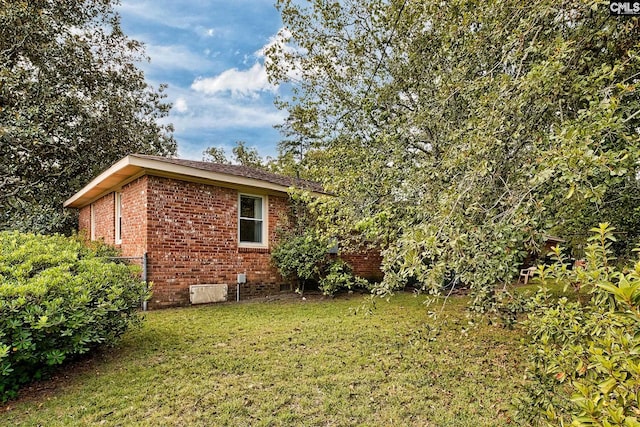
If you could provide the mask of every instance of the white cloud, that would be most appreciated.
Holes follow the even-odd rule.
[[[251,57],[256,58],[257,62],[249,69],[241,70],[237,68],[232,68],[224,71],[216,76],[196,79],[191,85],[191,89],[209,95],[224,93],[228,92],[234,95],[251,96],[255,97],[260,92],[276,92],[277,88],[268,81],[268,77],[264,63],[271,60],[265,54],[271,49],[275,47],[277,52],[286,53],[294,52],[295,48],[288,44],[291,34],[287,29],[283,27],[274,35],[270,37],[268,42],[257,51],[251,55],[244,54],[243,64],[247,64]],[[296,70],[291,70],[288,74],[290,79],[294,80],[301,74]],[[236,55],[241,54],[237,50]]]
[[[173,107],[176,111],[180,113],[184,113],[188,111],[188,105],[186,99],[182,97],[180,97],[175,100]]]
[[[168,45],[146,44],[146,53],[151,59],[150,66],[167,69],[200,70],[210,68],[212,65],[211,61],[199,54],[191,52],[184,45]]]
[[[218,130],[229,128],[270,128],[274,125],[282,122],[286,116],[284,112],[277,110],[271,103],[235,102],[227,98],[209,97],[204,98],[193,93],[190,98],[184,102],[189,104],[189,110],[184,114],[169,116],[168,121],[174,124],[177,133],[192,131],[196,129],[214,129]]]
[[[173,2],[162,0],[144,0],[126,1],[116,7],[117,11],[130,20],[147,23],[154,26],[168,27],[173,30],[190,31],[202,38],[220,37],[228,33],[223,22],[222,26],[212,25],[211,19],[208,12],[211,5],[198,5],[199,2],[187,1]],[[153,38],[153,33],[149,33],[144,39]]]
[[[229,69],[214,77],[197,79],[192,83],[191,88],[196,91],[211,95],[221,93],[229,92],[233,95],[255,96],[260,92],[266,91],[275,92],[276,88],[269,83],[265,67],[259,63],[255,63],[250,69],[244,70],[239,70],[236,68]]]
[[[225,144],[231,147],[236,140],[247,140],[252,146],[257,144],[259,153],[264,156],[276,156],[276,144],[280,137],[273,126],[282,123],[286,117],[286,113],[275,108],[269,93],[259,94],[256,98],[243,97],[237,98],[227,94],[204,95],[192,89],[173,85],[167,89],[168,101],[174,105],[169,116],[160,120],[163,124],[172,123],[175,129],[174,134],[178,142],[178,154],[182,157],[201,161],[201,153],[207,146]],[[178,107],[183,103],[189,108],[181,113]],[[151,81],[150,83],[157,87],[157,82]],[[226,152],[231,153],[230,149]]]
[[[273,62],[271,57],[266,56],[267,52],[271,51],[277,61],[287,65],[288,60],[283,59],[286,54],[290,54],[294,56],[297,54],[304,54],[304,51],[291,45],[290,42],[292,35],[288,28],[282,27],[275,35],[271,36],[269,40],[261,49],[256,52],[256,56],[263,58],[266,65],[269,65]],[[292,66],[286,73],[289,80],[294,81],[301,79],[302,74],[300,65],[296,62]]]
[[[119,13],[137,17],[140,20],[153,22],[174,28],[183,29],[189,29],[201,21],[202,17],[194,14],[183,13],[189,9],[188,5],[183,5],[166,2],[158,3],[157,0],[137,0],[135,1],[123,1],[117,8]]]
[[[221,0],[182,0],[178,2],[166,0],[123,0],[117,10],[122,14],[124,30],[133,38],[145,42],[147,55],[151,58],[151,63],[140,63],[148,82],[157,88],[160,81],[169,83],[166,100],[174,104],[171,113],[160,122],[174,124],[179,155],[199,159],[204,148],[213,144],[232,147],[234,141],[243,140],[258,147],[260,154],[273,156],[280,136],[273,126],[282,122],[287,115],[273,106],[273,94],[279,89],[269,84],[264,64],[264,47],[256,51],[265,42],[265,38],[282,24],[273,6],[273,0],[239,0],[232,2]]]
[[[273,47],[280,47],[284,51],[294,52],[294,48],[289,45],[288,43],[292,36],[291,32],[285,27],[281,27],[276,34],[270,37],[268,43],[263,46],[256,54],[260,56],[265,56],[266,52]]]

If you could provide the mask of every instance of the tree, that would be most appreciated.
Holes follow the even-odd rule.
[[[251,147],[247,147],[245,141],[237,141],[235,145],[232,150],[234,159],[235,162],[241,165],[246,166],[252,167],[260,169],[264,169],[265,167],[259,154],[256,148]]]
[[[521,310],[528,311],[527,318],[523,323],[527,336],[524,341],[527,345],[526,353],[528,360],[525,376],[528,380],[524,392],[516,401],[521,425],[628,426],[639,425],[639,405],[636,397],[640,379],[635,373],[640,360],[637,349],[640,344],[640,336],[637,332],[640,321],[640,258],[620,269],[613,264],[614,229],[605,223],[589,230],[592,234],[585,250],[587,264],[584,268],[569,269],[559,247],[554,252],[554,264],[538,271],[539,291]],[[560,286],[573,289],[577,298],[553,298],[549,289]]]
[[[288,139],[312,147],[314,175],[342,200],[339,228],[345,225],[385,237],[388,248],[385,254],[386,284],[393,288],[413,279],[436,292],[445,276],[452,273],[475,289],[479,309],[491,303],[494,287],[511,281],[527,249],[535,249],[546,231],[568,229],[578,216],[589,224],[598,223],[602,212],[624,211],[625,224],[613,224],[627,233],[640,227],[640,185],[638,179],[640,152],[640,97],[637,89],[640,73],[640,26],[637,19],[610,18],[607,4],[592,1],[568,2],[545,0],[539,2],[455,0],[451,2],[391,0],[298,3],[282,0],[278,3],[286,29],[281,35],[282,42],[271,45],[266,63],[272,84],[292,84],[292,97],[278,101],[289,113]]]
[[[0,229],[24,229],[43,232],[68,231],[73,227],[73,213],[62,210],[63,201],[101,171],[120,158],[134,152],[169,156],[175,152],[176,146],[170,125],[162,125],[157,121],[168,114],[170,105],[164,102],[163,86],[156,90],[148,85],[134,63],[145,58],[142,45],[123,34],[111,0],[58,1],[38,0],[21,2],[1,0],[0,6]]]
[[[228,164],[231,162],[227,158],[224,149],[221,147],[211,146],[203,151],[203,161],[218,163],[224,164]]]
[[[270,160],[268,164],[264,163],[256,148],[254,147],[247,147],[246,142],[242,141],[237,141],[235,145],[232,149],[233,156],[232,161],[228,159],[223,148],[213,146],[209,147],[203,151],[203,161],[216,162],[216,163],[229,164],[233,163],[245,166],[261,169],[274,169],[278,167],[274,166],[283,162]]]

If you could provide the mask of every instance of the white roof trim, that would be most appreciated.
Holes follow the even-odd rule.
[[[129,178],[139,173],[153,175],[154,170],[161,173],[208,180],[214,185],[230,184],[234,186],[250,187],[286,193],[290,187],[268,182],[254,178],[244,177],[199,169],[153,159],[138,157],[134,155],[129,155],[114,164],[99,175],[83,188],[63,203],[65,207],[79,208],[85,206],[109,190],[116,189]]]

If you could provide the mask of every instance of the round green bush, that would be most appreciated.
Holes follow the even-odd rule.
[[[139,323],[138,307],[148,295],[148,290],[131,266],[111,261],[106,255],[114,255],[113,251],[104,245],[85,246],[78,237],[49,236],[11,232],[0,232],[0,402],[14,397],[20,386],[48,374],[55,367],[102,344],[111,344],[131,326]]]
[[[368,282],[364,279],[354,276],[352,269],[346,262],[338,258],[334,258],[328,255],[329,243],[319,238],[312,232],[307,232],[301,235],[287,235],[281,236],[281,240],[271,253],[272,261],[284,278],[292,279],[298,281],[298,289],[304,289],[305,282],[315,282],[324,295],[333,295],[341,289],[351,289],[355,287],[369,287]]]
[[[369,284],[366,280],[353,274],[353,271],[349,264],[340,259],[334,259],[326,266],[325,271],[319,282],[319,288],[323,293],[325,295],[334,295],[338,290],[345,289],[349,289],[350,290],[357,287],[362,288],[368,288]]]

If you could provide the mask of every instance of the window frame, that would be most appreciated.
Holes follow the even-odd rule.
[[[115,210],[114,215],[114,240],[115,244],[122,244],[122,193],[117,191],[113,194],[115,194],[114,199]]]
[[[238,247],[251,248],[268,248],[268,196],[259,194],[241,193],[239,191],[237,202],[238,203],[237,210],[237,237]],[[261,232],[261,242],[254,242],[242,241],[240,229],[241,225],[241,220],[247,220],[258,221],[254,218],[241,217],[241,201],[242,197],[246,197],[256,199],[260,199],[262,205],[261,209],[262,213],[262,218],[258,220],[262,222]]]

